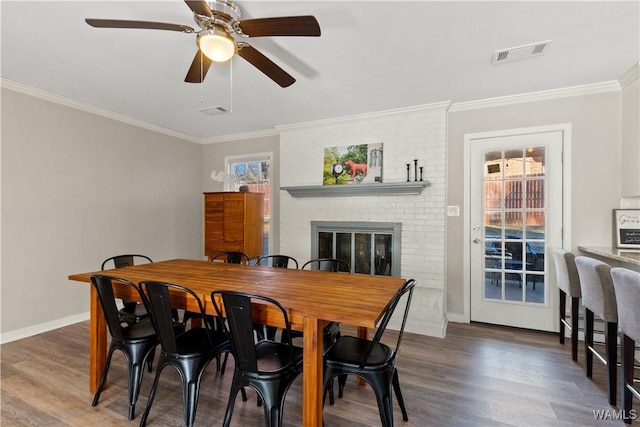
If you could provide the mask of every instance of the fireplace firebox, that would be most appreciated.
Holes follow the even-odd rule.
[[[401,235],[401,223],[392,222],[311,221],[311,258],[336,258],[348,262],[351,267],[351,272],[356,273],[400,277]]]

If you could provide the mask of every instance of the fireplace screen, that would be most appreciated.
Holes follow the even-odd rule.
[[[319,222],[313,221],[312,226],[312,258],[336,258],[348,262],[351,267],[351,272],[375,275],[400,276],[399,267],[400,229],[401,225],[397,223],[377,223],[361,222],[353,223]]]

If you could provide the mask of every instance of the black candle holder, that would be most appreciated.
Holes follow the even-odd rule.
[[[418,168],[417,163],[418,165],[418,159],[414,159],[414,181],[418,181]]]
[[[420,180],[422,183],[423,179],[423,167],[419,167],[420,173]]]
[[[410,164],[406,164],[407,168],[407,182],[411,181],[410,180]]]

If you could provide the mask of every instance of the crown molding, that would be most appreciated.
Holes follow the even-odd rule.
[[[490,98],[466,102],[454,103],[450,107],[449,112],[455,112],[485,108],[505,106],[528,102],[544,101],[562,98],[595,94],[599,93],[620,91],[621,85],[616,81],[608,81],[606,82],[542,91],[501,97]]]
[[[128,116],[68,98],[57,94],[32,87],[3,77],[0,81],[0,87],[58,104],[100,116],[166,135],[180,139],[196,143],[201,143],[201,139],[170,129],[158,126],[132,118]]]
[[[234,134],[223,136],[204,138],[199,141],[203,144],[211,144],[241,140],[254,139],[258,138],[275,136],[279,136],[278,130],[274,129],[268,129],[264,130]]]
[[[618,79],[619,85],[620,83],[621,88],[625,88],[632,83],[636,81],[640,78],[640,64],[636,63],[626,72]]]
[[[452,102],[449,101],[427,104],[426,104],[381,111],[361,114],[314,121],[285,125],[276,126],[275,128],[279,131],[287,131],[314,127],[325,126],[349,121],[381,117],[398,114],[410,113],[410,112],[434,110],[442,109],[447,110]]]

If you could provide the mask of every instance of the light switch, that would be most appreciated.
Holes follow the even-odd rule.
[[[451,216],[456,216],[456,217],[460,215],[460,210],[459,206],[448,206],[447,209],[447,216],[453,217]]]

